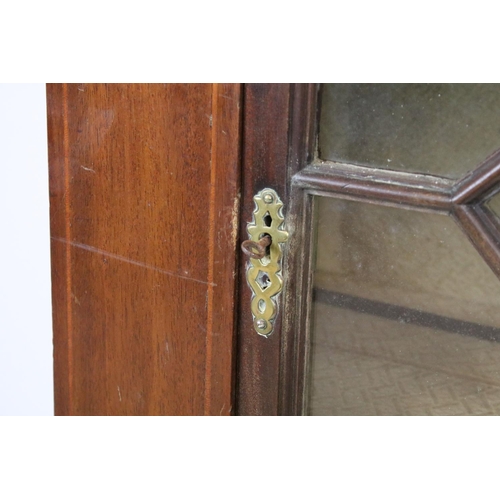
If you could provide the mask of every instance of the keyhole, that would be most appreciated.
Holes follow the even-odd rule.
[[[264,221],[265,226],[270,227],[271,227],[272,223],[272,218],[268,211],[264,216],[263,219],[263,223]]]
[[[269,276],[267,273],[260,271],[259,272],[256,280],[260,287],[263,291],[269,287],[271,283]]]

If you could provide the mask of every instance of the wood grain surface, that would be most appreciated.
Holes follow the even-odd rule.
[[[55,376],[55,403],[57,415],[227,415],[232,413],[234,383],[235,296],[239,202],[240,84],[51,84],[47,86],[49,141]]]

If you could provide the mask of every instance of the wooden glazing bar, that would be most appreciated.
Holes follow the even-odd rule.
[[[341,164],[329,164],[325,166],[313,165],[301,171],[293,177],[294,185],[301,188],[345,195],[355,198],[367,199],[443,211],[449,211],[452,205],[450,193],[452,184],[449,180],[430,176],[386,171],[377,170]]]
[[[483,207],[479,205],[475,206],[465,205],[458,205],[453,208],[452,214],[476,249],[496,275],[500,280],[500,247],[499,234],[491,219],[491,217]]]
[[[490,156],[472,172],[459,181],[454,189],[453,202],[459,204],[463,204],[482,199],[485,196],[491,191],[500,180],[500,149]]]
[[[494,214],[488,206],[482,204],[479,212],[479,216],[482,221],[492,234],[497,234],[499,242],[500,244],[500,221],[498,217]]]

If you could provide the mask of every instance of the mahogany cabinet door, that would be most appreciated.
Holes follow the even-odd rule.
[[[241,85],[233,84],[51,84],[47,86],[48,108],[55,377],[55,412],[59,415],[233,415],[235,360],[235,281],[240,198],[240,143]]]
[[[282,200],[289,241],[284,245],[283,284],[272,334],[260,336],[254,328],[250,305],[252,293],[246,283],[246,260],[240,259],[237,395],[237,413],[243,415],[500,415],[500,141],[500,87],[495,84],[249,84],[244,87],[242,198],[240,240],[248,238],[246,224],[252,220],[253,196],[265,188],[273,188]]]

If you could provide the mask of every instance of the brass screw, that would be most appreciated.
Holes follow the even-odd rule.
[[[271,193],[267,193],[263,195],[263,200],[266,204],[270,204],[273,203],[274,199],[274,198]]]
[[[267,327],[267,321],[263,319],[260,319],[256,321],[256,325],[258,329],[263,330]]]

